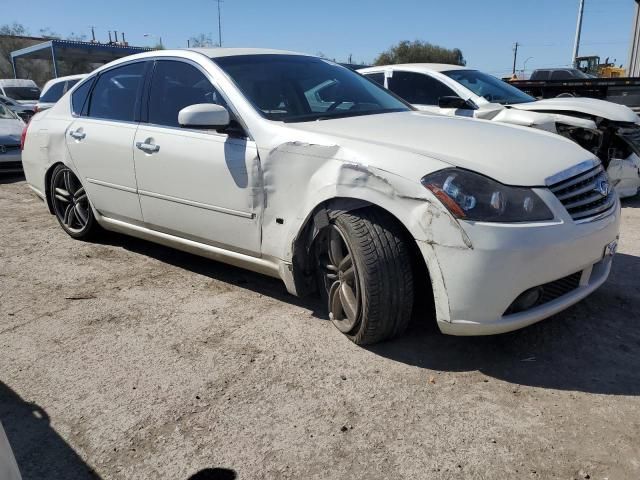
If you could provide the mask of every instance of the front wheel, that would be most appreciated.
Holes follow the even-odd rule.
[[[94,236],[99,228],[92,211],[86,191],[77,177],[67,166],[61,164],[56,166],[51,176],[50,187],[50,200],[55,214],[62,228],[73,238],[86,240]]]
[[[316,245],[316,259],[322,291],[327,299],[330,319],[337,328],[356,344],[371,344],[398,336],[404,332],[410,320],[413,306],[413,276],[407,236],[395,219],[383,211],[371,207],[337,215],[319,235]]]

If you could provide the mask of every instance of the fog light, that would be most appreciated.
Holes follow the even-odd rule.
[[[512,303],[507,312],[508,314],[521,312],[529,309],[535,306],[541,298],[543,291],[542,287],[535,287],[526,291],[517,297],[515,301]]]

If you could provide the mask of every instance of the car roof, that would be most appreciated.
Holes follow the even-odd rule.
[[[226,48],[216,47],[214,48],[195,48],[183,49],[200,53],[211,58],[246,55],[262,55],[266,54],[289,55],[296,55],[309,56],[309,55],[302,53],[290,51],[273,49],[259,48]]]
[[[358,70],[360,72],[366,72],[384,69],[394,69],[412,71],[420,72],[421,71],[434,71],[438,72],[456,70],[473,70],[467,67],[453,64],[431,63],[408,63],[406,64],[399,64],[370,67]]]

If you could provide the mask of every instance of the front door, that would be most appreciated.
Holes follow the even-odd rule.
[[[102,215],[112,218],[141,223],[142,216],[138,198],[133,156],[133,143],[138,125],[136,116],[144,80],[145,62],[137,62],[114,68],[103,73],[99,76],[90,98],[85,98],[91,86],[90,82],[82,86],[75,92],[73,100],[76,118],[66,132],[66,143],[71,157],[94,208]],[[80,106],[75,104],[78,100],[83,100]]]
[[[210,130],[197,130],[181,128],[178,123],[178,111],[191,104],[216,103],[228,107],[205,73],[193,64],[177,60],[158,60],[155,65],[149,89],[148,121],[140,124],[135,136],[134,158],[140,202],[145,222],[150,228],[197,241],[253,255],[260,255],[260,241],[261,187],[259,163],[256,144],[252,140]]]

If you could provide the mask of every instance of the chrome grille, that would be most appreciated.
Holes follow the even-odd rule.
[[[568,178],[549,185],[550,189],[566,208],[573,220],[584,221],[607,214],[614,208],[616,195],[609,183],[608,177],[601,164],[587,165],[587,169]]]

